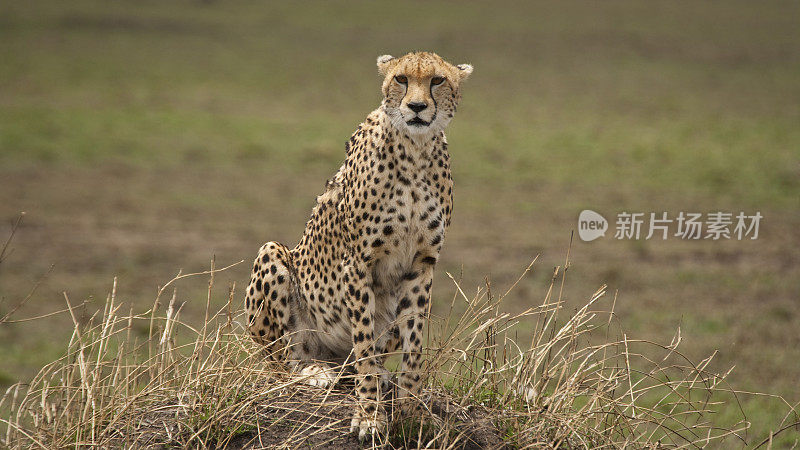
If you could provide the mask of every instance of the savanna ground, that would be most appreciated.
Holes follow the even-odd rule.
[[[800,83],[800,9],[795,2],[698,2],[420,3],[369,3],[259,4],[243,2],[26,2],[0,4],[0,235],[4,240],[20,210],[27,213],[0,268],[0,317],[42,280],[29,302],[16,315],[20,319],[65,308],[63,290],[75,302],[90,298],[101,300],[85,307],[87,317],[101,304],[117,275],[119,298],[138,310],[150,307],[157,289],[181,268],[188,272],[205,270],[214,255],[218,266],[246,260],[217,279],[219,291],[246,283],[251,258],[266,239],[295,244],[315,198],[343,158],[344,142],[363,117],[381,101],[374,57],[417,49],[434,50],[452,62],[474,64],[459,112],[448,131],[456,189],[455,211],[434,286],[434,308],[446,308],[453,289],[444,272],[462,275],[465,287],[478,287],[486,276],[503,289],[539,254],[533,274],[520,283],[504,304],[512,313],[540,303],[555,266],[563,264],[579,211],[590,208],[612,219],[618,212],[760,212],[764,216],[757,241],[614,240],[612,232],[592,243],[572,242],[565,308],[578,308],[604,282],[617,294],[616,317],[629,335],[669,343],[680,326],[683,352],[699,360],[718,350],[711,368],[723,372],[735,365],[727,380],[737,389],[782,395],[791,403],[800,402]],[[32,375],[39,367],[61,355],[72,332],[71,318],[63,314],[38,321],[0,324],[0,388]],[[749,422],[748,443],[758,442],[784,417],[787,408],[765,396],[738,397]],[[206,295],[204,281],[180,285],[184,322],[203,321]],[[737,404],[720,405],[721,420],[738,414]],[[796,428],[780,435],[787,446],[799,438]]]

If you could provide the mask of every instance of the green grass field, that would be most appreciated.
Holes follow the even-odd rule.
[[[455,212],[436,277],[434,303],[446,305],[454,289],[444,272],[463,273],[464,286],[478,287],[487,275],[502,292],[538,254],[534,272],[514,290],[506,306],[518,311],[541,301],[555,266],[563,264],[579,211],[592,208],[612,220],[618,212],[760,212],[764,217],[757,241],[614,240],[612,228],[605,238],[589,243],[573,238],[565,294],[568,310],[582,304],[604,282],[617,294],[616,317],[631,336],[668,343],[680,326],[683,351],[697,361],[719,350],[710,367],[723,372],[736,365],[728,380],[734,389],[778,394],[794,405],[800,400],[800,6],[795,2],[678,2],[438,3],[358,2],[267,5],[247,2],[7,1],[0,7],[0,242],[21,210],[27,213],[10,246],[13,251],[0,265],[0,318],[24,298],[42,276],[44,280],[14,318],[30,317],[63,309],[65,290],[74,303],[94,297],[84,313],[87,318],[102,304],[116,275],[120,299],[140,311],[152,304],[157,288],[179,271],[204,271],[214,256],[219,266],[247,260],[217,281],[223,299],[226,281],[241,287],[247,280],[249,263],[264,240],[297,243],[315,197],[344,157],[344,143],[360,121],[381,101],[374,57],[419,49],[435,51],[453,63],[469,62],[475,66],[456,117],[448,131],[456,188]],[[37,321],[0,324],[0,389],[35,373],[39,367],[62,354],[73,327],[64,314]],[[753,426],[745,439],[752,445],[776,429],[788,410],[780,401],[742,394],[740,402]],[[205,310],[205,281],[181,284],[184,320],[201,320]],[[791,445],[800,435],[796,427],[779,435],[781,445]],[[735,415],[737,405],[719,405],[723,418]]]

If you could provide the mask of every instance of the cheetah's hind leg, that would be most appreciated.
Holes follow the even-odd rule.
[[[283,352],[279,330],[278,323],[274,318],[274,310],[270,306],[271,300],[270,296],[278,291],[271,289],[270,265],[272,258],[268,242],[261,249],[254,263],[250,281],[245,293],[245,308],[247,325],[251,338],[257,343],[263,346],[268,358],[275,360],[281,359]]]
[[[261,248],[255,260],[250,282],[246,290],[245,305],[250,335],[258,343],[264,345],[271,359],[282,360],[288,359],[293,367],[299,362],[310,360],[306,345],[302,345],[302,336],[298,336],[297,329],[300,322],[306,322],[299,317],[302,312],[298,305],[300,301],[295,279],[292,258],[288,247],[276,242],[267,242]]]
[[[305,384],[326,388],[334,384],[339,375],[330,365],[315,361],[320,355],[319,341],[309,327],[310,320],[296,284],[292,255],[286,246],[275,242],[268,242],[262,246],[254,263],[251,279],[247,289],[245,303],[250,334],[255,341],[264,346],[270,358],[288,362],[292,369]]]

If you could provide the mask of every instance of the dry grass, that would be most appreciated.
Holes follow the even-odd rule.
[[[463,316],[432,317],[428,327],[426,377],[421,416],[410,420],[395,417],[387,440],[370,444],[392,448],[514,448],[689,447],[742,445],[746,420],[724,427],[714,421],[714,407],[724,401],[736,401],[737,393],[726,386],[726,375],[707,371],[711,357],[695,364],[679,353],[680,331],[669,345],[633,339],[617,328],[614,318],[615,299],[608,300],[603,286],[580,308],[568,314],[562,309],[562,293],[569,261],[555,270],[547,293],[538,305],[514,315],[503,312],[502,300],[515,285],[499,296],[488,282],[473,295],[467,295],[454,277],[455,293],[450,302],[452,312],[460,302],[467,306]],[[216,269],[213,262],[209,271],[178,276],[161,288],[151,309],[136,315],[117,300],[116,281],[103,309],[84,322],[65,293],[65,312],[71,316],[75,327],[64,357],[45,366],[32,381],[11,386],[0,402],[0,411],[9,411],[9,416],[1,419],[0,445],[15,448],[178,446],[195,448],[296,447],[301,446],[351,448],[359,445],[348,429],[353,406],[351,370],[339,367],[340,381],[330,389],[310,387],[280,365],[268,362],[262,350],[244,334],[235,287],[231,285],[227,303],[219,311],[210,311],[215,274],[232,266]],[[181,278],[209,276],[205,321],[197,326],[180,321],[182,308],[172,284]],[[533,339],[524,346],[514,338],[516,325],[535,321]],[[131,331],[146,326],[147,338],[140,341]],[[391,398],[386,399],[386,409],[392,413]]]

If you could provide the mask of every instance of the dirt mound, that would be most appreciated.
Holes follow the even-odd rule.
[[[235,415],[228,418],[230,425],[227,433],[214,433],[216,437],[207,441],[202,432],[203,426],[193,415],[193,409],[175,402],[166,403],[130,413],[136,419],[127,421],[128,426],[113,429],[114,438],[109,441],[127,448],[155,448],[184,447],[198,440],[210,448],[242,449],[275,448],[354,449],[368,447],[403,448],[422,444],[435,438],[433,430],[411,420],[394,420],[387,442],[380,441],[360,443],[355,434],[349,432],[350,421],[356,404],[352,391],[352,383],[342,383],[331,390],[295,384],[282,388],[267,400],[254,404],[249,404]],[[450,424],[448,431],[454,449],[498,449],[507,447],[501,435],[488,417],[488,413],[477,406],[460,406],[438,394],[427,392],[425,396],[425,409],[440,422]],[[262,390],[270,390],[270,386],[262,386]],[[415,442],[409,442],[409,438],[414,438]],[[214,417],[208,417],[207,423]]]

